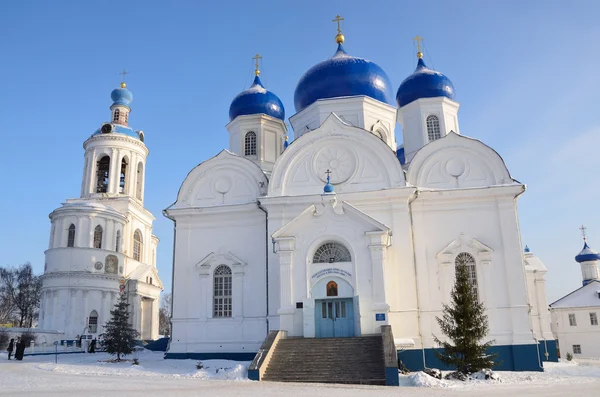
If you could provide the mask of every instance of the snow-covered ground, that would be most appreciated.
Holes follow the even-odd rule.
[[[196,360],[164,360],[161,352],[144,351],[136,354],[141,364],[133,366],[131,362],[113,363],[106,362],[110,357],[106,353],[58,355],[58,363],[54,363],[54,356],[26,356],[22,362],[7,361],[5,353],[0,355],[0,395],[21,396],[35,395],[52,396],[113,396],[118,395],[150,397],[155,396],[217,396],[221,397],[238,396],[325,396],[329,397],[366,396],[504,396],[560,396],[573,395],[600,396],[600,361],[582,361],[578,363],[548,363],[545,372],[499,372],[501,381],[472,381],[468,382],[437,380],[422,373],[401,376],[402,387],[276,383],[272,382],[254,382],[247,380],[247,367],[249,363],[223,360],[206,360],[202,362],[204,368],[196,369]]]

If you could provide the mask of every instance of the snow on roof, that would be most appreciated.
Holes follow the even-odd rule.
[[[524,257],[525,259],[526,266],[526,270],[531,271],[535,270],[540,271],[547,271],[547,268],[545,266],[538,257],[530,253],[526,253]]]
[[[600,286],[600,280],[594,280],[589,283],[575,290],[569,294],[550,304],[550,308],[567,308],[590,307],[600,307],[600,300],[598,287]]]

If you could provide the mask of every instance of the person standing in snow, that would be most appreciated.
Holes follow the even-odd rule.
[[[25,347],[25,342],[22,338],[18,338],[17,341],[15,351],[15,359],[20,361],[21,360],[23,359]]]
[[[9,343],[7,348],[8,354],[8,360],[11,360],[11,356],[13,352],[14,346],[14,338],[12,338]]]
[[[95,353],[96,342],[96,338],[94,338],[90,344],[88,352],[91,353]]]

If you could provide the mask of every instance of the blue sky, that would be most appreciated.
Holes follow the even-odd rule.
[[[502,154],[514,178],[528,185],[528,190],[519,200],[519,215],[523,239],[548,267],[548,297],[552,301],[580,285],[580,268],[573,258],[582,247],[578,226],[586,223],[591,246],[600,250],[599,171],[600,124],[598,120],[600,53],[596,48],[600,38],[600,3],[596,1],[377,1],[223,1],[219,2],[145,1],[21,1],[0,4],[0,81],[4,94],[0,96],[2,132],[0,167],[15,174],[0,187],[0,251],[3,265],[17,265],[29,260],[42,273],[50,226],[48,214],[67,198],[79,196],[83,164],[82,142],[109,117],[110,91],[120,83],[119,71],[128,68],[127,84],[134,95],[130,125],[145,132],[150,153],[147,166],[145,205],[156,215],[154,233],[161,239],[157,265],[166,287],[171,288],[172,224],[160,212],[174,201],[183,178],[194,166],[228,146],[228,107],[234,96],[252,82],[252,56],[258,52],[263,56],[261,81],[283,100],[288,118],[293,114],[293,91],[300,77],[311,66],[335,53],[335,14],[342,15],[348,53],[375,61],[389,74],[395,89],[416,65],[413,37],[418,34],[425,38],[425,62],[452,78],[461,107],[459,118],[462,134],[480,139]]]

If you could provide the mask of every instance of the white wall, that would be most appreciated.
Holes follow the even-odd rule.
[[[580,357],[585,358],[600,358],[600,325],[591,325],[590,317],[590,313],[595,313],[600,324],[600,306],[592,306],[594,307],[572,308],[553,308],[551,312],[552,324],[552,330],[558,339],[561,358],[565,358],[568,352],[573,354],[574,358]],[[571,326],[569,320],[569,314],[575,314],[576,322],[576,326]],[[573,345],[581,345],[581,354],[574,354],[573,349]]]

